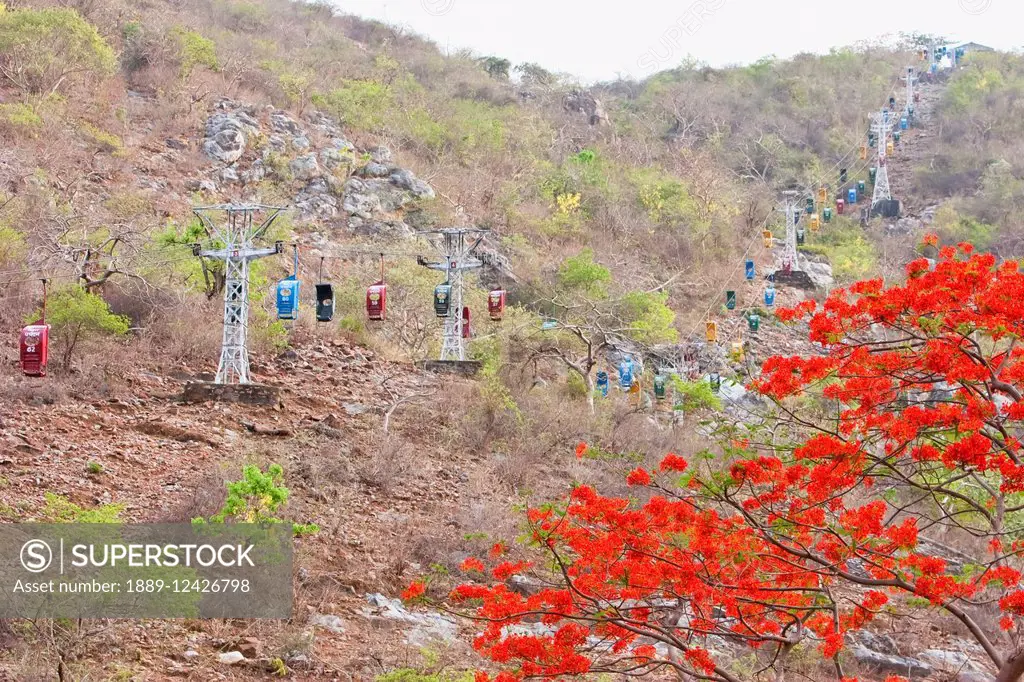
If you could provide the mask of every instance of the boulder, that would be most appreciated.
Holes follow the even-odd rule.
[[[331,148],[326,148],[320,151],[320,161],[323,166],[328,169],[333,170],[349,163],[352,159],[351,154],[339,149]]]
[[[294,148],[299,151],[302,152],[306,151],[310,149],[311,144],[308,138],[302,135],[292,137],[291,143]]]
[[[372,161],[381,164],[386,164],[391,162],[392,158],[392,152],[387,146],[378,146],[368,150]]]
[[[593,96],[589,91],[575,90],[566,95],[563,101],[563,107],[566,111],[570,111],[585,114],[590,125],[600,125],[608,122],[607,116],[600,101]]]
[[[383,164],[375,162],[370,162],[358,170],[357,174],[365,178],[381,178],[388,177],[391,173],[391,168]]]
[[[905,676],[914,679],[926,678],[933,673],[933,668],[923,661],[903,656],[875,651],[862,645],[856,645],[850,650],[853,656],[860,666],[873,671],[881,673]]]
[[[241,181],[246,184],[250,184],[259,182],[265,178],[266,174],[266,168],[262,160],[257,159],[249,169],[241,173]]]
[[[348,225],[356,234],[377,237],[381,236],[404,239],[412,236],[416,233],[410,226],[401,221],[387,221],[368,219],[353,215],[348,221]]]
[[[299,136],[304,134],[302,129],[298,122],[293,119],[283,112],[279,111],[275,111],[270,116],[271,127],[276,133],[280,133],[290,135],[294,137]]]
[[[220,174],[220,178],[223,183],[238,183],[240,179],[239,175],[233,167],[228,167],[221,170]]]
[[[233,163],[243,156],[246,147],[247,135],[254,135],[259,131],[258,122],[243,112],[236,111],[231,113],[222,112],[214,114],[207,120],[203,148],[205,154],[212,159],[226,163]]]
[[[344,184],[344,200],[342,206],[343,210],[355,216],[369,219],[372,213],[381,210],[381,202],[379,196],[363,181],[356,178],[351,178]]]
[[[370,594],[365,597],[371,606],[362,610],[363,616],[372,621],[389,622],[406,627],[406,642],[415,646],[427,646],[431,641],[438,640],[449,643],[457,642],[459,630],[456,621],[450,617],[437,612],[409,612],[398,599],[390,599],[380,594]]]
[[[290,162],[289,167],[294,177],[299,180],[309,180],[319,177],[321,172],[316,155],[311,153],[298,157]]]
[[[417,178],[411,170],[405,169],[397,169],[390,174],[390,179],[392,183],[401,188],[409,191],[418,199],[434,199],[436,195],[432,187],[424,181]]]
[[[185,182],[186,191],[200,191],[210,193],[216,192],[217,188],[215,183],[211,180],[207,179],[190,179]]]
[[[337,217],[339,210],[337,198],[331,194],[328,182],[323,178],[315,178],[295,197],[295,205],[305,219],[314,219],[329,220]]]
[[[245,660],[245,658],[243,654],[237,651],[230,651],[232,652],[221,653],[218,657],[218,661],[223,664],[230,665],[234,665]]]
[[[331,148],[341,151],[348,151],[352,152],[356,149],[354,145],[344,137],[335,137],[331,139]]]
[[[310,618],[310,624],[324,628],[339,635],[345,633],[345,623],[341,618],[335,615],[313,614]]]

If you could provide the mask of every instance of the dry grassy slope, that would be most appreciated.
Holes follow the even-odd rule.
[[[279,462],[285,467],[292,492],[288,517],[320,524],[322,533],[298,543],[295,622],[291,623],[120,623],[80,644],[81,659],[70,663],[76,679],[101,679],[120,670],[133,670],[149,680],[184,674],[191,679],[242,678],[249,673],[208,669],[218,647],[244,635],[256,635],[268,655],[305,637],[307,610],[348,616],[368,591],[394,592],[407,570],[401,550],[413,527],[440,524],[453,517],[469,492],[458,476],[473,469],[473,461],[429,445],[429,437],[408,442],[399,434],[415,429],[425,436],[431,429],[414,428],[398,413],[393,441],[381,437],[379,413],[394,400],[378,383],[384,378],[397,394],[419,393],[437,386],[439,380],[380,360],[367,351],[339,343],[298,348],[298,359],[268,361],[257,374],[258,380],[283,388],[282,410],[224,405],[183,405],[178,402],[181,375],[169,376],[146,370],[137,373],[108,400],[48,403],[55,393],[74,390],[56,379],[34,380],[3,376],[5,396],[19,394],[24,402],[0,402],[0,463],[4,488],[4,516],[29,521],[42,506],[45,491],[61,494],[84,507],[110,502],[125,504],[124,518],[133,521],[182,521],[218,508],[225,479],[236,479],[241,462]],[[387,646],[388,636],[364,629],[356,618],[343,636],[318,631],[311,653],[328,667],[361,668],[370,652],[380,650],[390,666],[400,662],[402,647]],[[7,680],[54,679],[50,648],[21,642],[5,654],[0,669]],[[246,429],[245,423],[290,431],[288,438],[257,436]],[[201,652],[198,663],[186,665],[181,656],[189,648]],[[103,466],[101,475],[87,474],[91,461]]]
[[[292,679],[367,679],[397,668],[422,665],[423,639],[408,641],[406,625],[363,614],[370,592],[395,597],[414,575],[437,563],[452,570],[470,553],[483,553],[496,538],[513,539],[518,521],[512,506],[531,493],[541,500],[561,496],[571,480],[603,480],[608,491],[621,487],[623,464],[579,463],[572,457],[570,444],[580,430],[574,409],[551,410],[535,442],[558,444],[528,456],[476,434],[479,400],[472,382],[424,374],[339,340],[325,342],[298,338],[293,355],[254,360],[255,380],[282,388],[283,406],[277,409],[220,404],[188,405],[179,402],[181,384],[209,365],[167,369],[154,363],[126,372],[124,382],[111,382],[109,398],[90,398],[72,378],[31,379],[18,376],[9,363],[0,376],[0,475],[4,494],[0,515],[23,521],[38,518],[46,492],[57,493],[86,508],[105,503],[124,504],[126,521],[182,521],[217,510],[223,497],[223,482],[237,478],[243,463],[282,463],[292,493],[286,517],[319,524],[322,532],[296,542],[294,619],[289,622],[128,622],[86,623],[66,638],[58,648],[26,623],[13,623],[17,637],[6,637],[0,660],[0,680],[55,680],[58,650],[64,653],[71,679],[251,679],[268,677],[266,661],[279,656],[294,663]],[[464,643],[428,643],[444,660],[468,667],[478,663]],[[229,668],[217,661],[217,654],[242,644],[254,637],[257,650],[244,665]],[[382,433],[382,415],[401,395],[434,394],[395,411],[389,436]],[[309,624],[312,615],[339,616],[345,624],[339,633]],[[103,466],[101,474],[89,474],[90,462]],[[287,433],[282,436],[257,435],[270,430]]]

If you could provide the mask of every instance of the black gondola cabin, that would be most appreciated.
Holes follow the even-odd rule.
[[[452,288],[450,284],[445,283],[436,286],[434,292],[434,306],[436,317],[445,318],[449,316],[451,304],[451,290]]]
[[[318,322],[328,322],[332,321],[334,313],[334,304],[333,285],[325,283],[316,284],[316,294],[317,298],[316,311],[316,318]]]

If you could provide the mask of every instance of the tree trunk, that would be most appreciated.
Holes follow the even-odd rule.
[[[596,414],[595,397],[595,390],[594,381],[590,372],[588,372],[583,376],[587,392],[587,402],[591,415]]]
[[[1024,650],[1018,649],[1004,661],[997,674],[995,682],[1019,682],[1024,674]]]

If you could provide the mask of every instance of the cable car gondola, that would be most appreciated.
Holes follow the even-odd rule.
[[[756,274],[755,269],[755,264],[753,260],[746,260],[745,265],[745,276],[748,281],[752,281],[755,277]]]
[[[776,291],[773,287],[769,287],[765,290],[764,297],[764,302],[767,307],[772,307],[775,303]]]
[[[506,303],[506,291],[502,289],[496,289],[490,291],[488,295],[488,310],[491,321],[502,321],[503,315]]]
[[[654,377],[654,388],[655,398],[659,401],[666,399],[666,392],[667,378],[664,374],[659,374]]]
[[[334,297],[333,286],[329,283],[323,282],[323,265],[324,257],[321,258],[319,282],[315,285],[317,302],[316,313],[316,318],[318,322],[328,322],[332,321],[334,313]]]
[[[298,316],[300,285],[298,278],[298,250],[297,245],[293,245],[294,261],[294,269],[292,275],[277,283],[276,300],[277,316],[279,320],[295,320]]]
[[[43,296],[40,319],[24,327],[21,331],[19,341],[19,358],[22,371],[26,376],[42,377],[46,376],[48,357],[48,345],[50,326],[45,321],[48,280],[42,279]]]
[[[372,321],[385,321],[386,317],[387,289],[387,285],[385,280],[384,261],[384,257],[381,253],[381,279],[376,283],[368,287],[366,293],[366,308],[368,319]]]
[[[729,310],[735,310],[737,303],[737,296],[735,291],[730,290],[726,292],[726,308]]]
[[[451,292],[452,288],[450,284],[446,283],[437,285],[434,290],[434,305],[435,315],[440,318],[446,318],[450,315],[451,299]]]
[[[709,343],[717,343],[717,323],[713,321],[706,321],[706,338]]]

